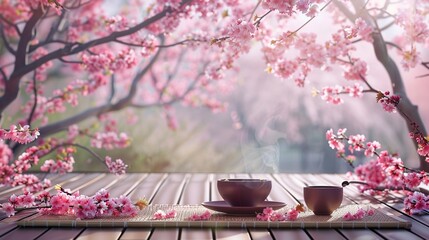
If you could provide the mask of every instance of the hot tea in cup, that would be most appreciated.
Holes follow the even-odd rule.
[[[270,180],[262,179],[218,179],[217,184],[218,190],[223,199],[231,206],[257,206],[265,201],[271,190],[272,185]]]
[[[341,205],[343,197],[343,188],[336,186],[308,186],[304,188],[304,199],[306,204],[309,209],[313,211],[315,215],[329,215]]]

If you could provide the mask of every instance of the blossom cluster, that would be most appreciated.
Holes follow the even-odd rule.
[[[45,161],[44,163],[40,168],[41,171],[53,173],[58,173],[62,174],[73,171],[73,166],[75,162],[73,155],[76,151],[76,149],[72,147],[69,147],[65,148],[60,148],[58,149],[57,160],[50,159],[46,160]]]
[[[23,144],[29,143],[37,139],[40,134],[40,133],[37,128],[35,129],[31,129],[29,125],[23,125],[25,126],[17,125],[19,126],[13,125],[11,125],[9,129],[10,130],[4,129],[0,129],[0,139],[9,140]]]
[[[400,99],[400,96],[398,95],[391,95],[390,91],[385,91],[384,93],[380,92],[378,92],[377,97],[377,101],[382,104],[383,109],[387,112],[393,113],[396,112],[396,108],[399,103]]]
[[[323,87],[321,91],[320,92],[316,91],[314,95],[320,94],[321,99],[329,103],[336,104],[341,104],[345,101],[340,97],[340,95],[345,94],[347,94],[352,97],[361,97],[363,94],[363,88],[361,84],[357,83],[353,84],[355,85],[349,86],[342,86],[338,85],[331,87]]]
[[[413,192],[421,184],[429,184],[429,176],[426,172],[422,171],[413,170],[406,167],[401,159],[395,154],[391,154],[387,151],[377,151],[382,148],[380,143],[376,141],[366,141],[365,135],[346,135],[346,129],[339,129],[335,135],[331,128],[326,134],[326,138],[331,148],[337,150],[337,156],[346,160],[349,164],[353,166],[354,156],[345,154],[346,144],[348,144],[348,149],[352,154],[356,152],[364,152],[365,157],[376,157],[354,168],[355,177],[365,184],[359,186],[360,191],[366,191],[372,194],[378,193],[374,190],[382,191],[388,189],[407,190]],[[407,211],[411,213],[415,209],[419,210],[427,207],[427,205],[415,204],[422,197],[427,197],[421,193],[414,193],[413,197],[406,198],[404,202]]]
[[[99,190],[95,195],[91,196],[82,195],[77,191],[71,194],[68,189],[64,189],[60,186],[57,185],[56,188],[58,192],[54,195],[50,195],[50,193],[45,191],[36,196],[30,193],[26,193],[18,196],[14,195],[10,197],[8,202],[1,205],[1,210],[5,212],[9,217],[15,214],[17,210],[37,208],[41,214],[56,215],[67,215],[74,216],[79,219],[90,219],[98,217],[121,216],[125,217],[134,216],[137,214],[139,208],[131,202],[130,198],[125,196],[115,197],[110,197],[110,193],[104,189]]]
[[[419,131],[419,127],[415,124],[412,124],[414,130],[409,134],[410,136],[410,138],[414,139],[418,146],[417,152],[420,156],[425,157],[426,162],[429,162],[429,141],[428,137],[426,137]]]
[[[429,196],[426,195],[420,192],[414,192],[410,194],[404,199],[405,211],[409,214],[418,213],[424,210],[428,210],[429,208]]]
[[[105,158],[105,163],[107,166],[110,172],[116,174],[116,175],[120,175],[125,174],[126,170],[126,168],[129,166],[125,164],[122,159],[117,159],[114,161],[112,161],[111,157],[107,156]]]

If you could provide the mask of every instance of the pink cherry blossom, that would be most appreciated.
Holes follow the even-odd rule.
[[[175,210],[168,211],[166,212],[162,210],[157,210],[153,215],[152,219],[157,220],[162,220],[166,219],[175,218],[177,214]]]
[[[262,213],[258,213],[256,217],[258,221],[295,221],[298,217],[299,213],[303,211],[302,207],[303,206],[299,205],[295,208],[291,208],[285,212],[272,211],[274,210],[270,207],[264,208]]]
[[[366,23],[362,18],[357,18],[355,21],[355,25],[357,29],[358,35],[364,40],[370,42],[374,41],[373,40],[371,35],[373,31],[373,28]]]
[[[0,139],[9,139],[16,142],[23,144],[25,144],[33,141],[38,138],[40,134],[38,130],[39,129],[30,129],[30,126],[28,125],[21,126],[11,125],[9,130],[1,129],[0,130]]]
[[[5,203],[1,204],[1,206],[0,210],[1,210],[9,217],[14,216],[16,212],[14,206],[12,204],[8,203]]]
[[[187,217],[187,220],[194,221],[200,221],[209,220],[211,216],[211,212],[207,210],[202,213],[198,214],[199,213],[192,214],[191,216]]]
[[[375,211],[371,208],[367,210],[362,209],[364,208],[359,208],[356,212],[356,213],[351,214],[353,213],[347,212],[343,217],[343,219],[347,221],[351,221],[360,220],[367,216],[371,216],[375,214]]]
[[[125,174],[126,169],[128,166],[120,159],[116,159],[115,161],[111,161],[113,160],[109,157],[107,155],[105,158],[105,162],[110,172],[115,174],[118,175]]]
[[[420,192],[414,192],[404,199],[405,211],[410,214],[422,211],[424,209],[428,209],[429,207],[429,197],[424,194]]]

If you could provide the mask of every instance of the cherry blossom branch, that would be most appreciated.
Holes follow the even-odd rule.
[[[204,70],[203,70],[195,77],[195,78],[191,84],[190,84],[182,95],[175,97],[175,98],[165,102],[159,102],[147,104],[131,104],[130,107],[136,108],[140,108],[158,107],[167,106],[179,101],[185,98],[194,88],[194,87],[199,80],[204,74]],[[205,69],[208,65],[209,63],[207,61],[202,68]]]
[[[295,30],[294,31],[289,33],[286,37],[287,38],[295,34],[303,28],[313,20],[316,16],[317,15],[314,15],[303,24]],[[334,0],[329,0],[320,10],[320,12],[324,10],[327,6],[328,7],[331,2],[336,1]]]
[[[181,41],[169,44],[160,45],[156,45],[153,47],[162,48],[168,48],[180,45],[185,45],[185,43],[190,42],[208,42],[208,40],[204,39],[196,39],[193,38],[189,39],[181,40]],[[142,44],[132,43],[127,42],[117,39],[114,40],[114,41],[121,44],[134,47],[142,47]]]
[[[257,4],[256,4],[251,13],[249,18],[248,22],[252,21],[252,19],[256,11],[260,4],[261,4],[262,0],[258,0]]]
[[[67,144],[63,144],[63,146],[72,146],[80,148],[88,152],[89,153],[94,157],[101,162],[108,168],[110,167],[106,164],[106,162],[102,159],[103,158],[91,149],[87,147],[77,143],[65,143]]]
[[[26,64],[26,51],[29,41],[31,40],[33,29],[44,14],[42,7],[40,5],[39,8],[34,11],[33,14],[27,22],[24,28],[22,35],[18,44],[17,55],[15,63],[15,68],[10,78],[5,87],[5,93],[0,98],[0,113],[2,113],[6,107],[8,107],[11,102],[15,100],[18,94],[20,81],[23,76],[39,67],[49,61],[84,51],[91,47],[99,45],[113,41],[118,38],[132,34],[165,17],[168,14],[175,11],[173,8],[168,8],[134,26],[122,31],[114,32],[107,36],[92,40],[85,43],[70,43],[61,48],[47,54],[28,64]],[[191,0],[183,0],[179,6],[183,6],[191,2]]]
[[[177,60],[174,68],[172,72],[170,73],[168,73],[167,80],[163,87],[160,89],[160,93],[158,99],[160,101],[165,93],[166,88],[167,89],[174,77],[177,73],[179,69],[179,67],[182,63],[182,61],[186,53],[186,50],[182,50],[180,54],[179,55],[178,60]]]
[[[69,126],[77,123],[84,120],[104,113],[113,111],[117,111],[129,106],[137,91],[137,84],[142,78],[151,68],[158,58],[161,51],[161,49],[158,49],[157,53],[153,56],[148,64],[139,72],[135,76],[130,87],[127,95],[113,104],[109,103],[96,107],[90,108],[82,112],[63,120],[41,127],[40,130],[44,136],[48,136],[63,130]]]
[[[255,27],[259,27],[260,24],[263,19],[272,12],[275,10],[270,10],[268,11],[260,17],[257,17],[256,21],[254,23]]]
[[[409,131],[412,132],[413,128],[412,122],[413,123],[417,124],[420,128],[423,135],[428,135],[424,124],[418,112],[417,106],[412,103],[408,96],[398,67],[388,53],[386,45],[387,45],[380,31],[373,31],[372,35],[373,39],[373,46],[376,57],[386,70],[389,76],[394,94],[401,96],[401,101],[397,107],[402,110],[399,112],[406,121]],[[366,11],[364,7],[366,3],[362,1],[351,1],[356,11],[359,12],[359,16],[363,18],[367,23],[375,29],[379,29],[376,20]],[[353,14],[343,3],[337,0],[333,0],[338,9],[350,20],[353,22],[357,19],[358,15]],[[429,164],[426,162],[424,157],[420,156],[420,167],[422,170],[429,171]],[[414,140],[413,143],[416,149],[420,148]]]

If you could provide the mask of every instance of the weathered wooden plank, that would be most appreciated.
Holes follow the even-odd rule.
[[[209,194],[210,182],[208,174],[193,174],[190,178],[185,188],[181,199],[180,200],[180,204],[201,204],[202,202],[209,201]],[[213,233],[211,229],[196,229],[182,228],[181,235],[181,240],[198,240],[213,239]]]
[[[149,174],[130,194],[131,201],[135,201],[142,198],[145,198],[151,201],[153,200],[156,194],[159,190],[161,186],[167,178],[169,176],[166,174]],[[120,239],[122,240],[127,239],[148,239],[153,229],[147,228],[127,228],[123,234]]]
[[[413,218],[403,213],[400,208],[394,208],[390,202],[386,201],[382,201],[374,197],[367,195],[361,194],[353,185],[348,187],[344,188],[344,192],[345,196],[358,202],[363,203],[371,203],[377,206],[381,210],[387,213],[394,215],[403,219],[412,221],[412,226],[411,231],[401,230],[398,231],[394,230],[373,230],[384,237],[389,238],[396,238],[396,237],[404,239],[404,236],[408,236],[405,239],[421,239],[421,238],[428,239],[429,237],[428,228],[429,227],[417,221]],[[346,179],[344,175],[337,175],[332,174],[328,175],[318,175],[321,181],[325,181],[332,184],[336,184],[340,183]]]
[[[284,186],[286,190],[290,192],[294,197],[296,200],[302,204],[305,204],[303,194],[303,187],[307,185],[299,179],[293,175],[289,174],[277,174],[273,176],[278,176],[277,180]],[[309,229],[306,231],[310,234],[312,238],[317,239],[340,239],[344,238],[340,233],[332,229],[325,229],[321,230],[313,229]]]
[[[49,229],[43,228],[17,228],[17,229],[9,233],[4,236],[0,237],[0,239],[5,239],[3,240],[11,239],[9,240],[28,239],[35,239],[39,236],[41,235]]]
[[[180,201],[186,185],[190,178],[190,174],[180,174],[174,173],[176,174],[169,174],[169,176],[161,187],[158,192],[153,199],[152,203],[165,204],[178,204]],[[178,239],[180,235],[180,229],[168,229],[154,228],[152,234],[149,239]]]
[[[123,228],[107,228],[99,229],[93,228],[89,228],[84,230],[82,234],[77,237],[76,239],[81,240],[97,240],[101,239],[106,240],[114,239],[115,240],[117,239],[121,236]]]
[[[304,230],[296,231],[298,230],[292,229],[271,229],[271,231],[275,239],[310,239],[310,238]]]

